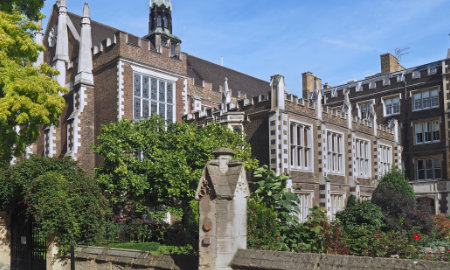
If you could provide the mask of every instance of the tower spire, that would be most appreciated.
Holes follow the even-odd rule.
[[[58,16],[57,31],[56,50],[54,59],[56,68],[59,72],[59,75],[57,75],[56,79],[61,86],[65,87],[66,73],[66,65],[69,61],[68,50],[68,42],[67,19],[67,15],[66,0],[61,0],[60,2]]]

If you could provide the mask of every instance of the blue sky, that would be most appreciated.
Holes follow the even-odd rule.
[[[449,16],[450,0],[344,0],[336,1],[286,0],[282,1],[270,0],[173,0],[173,33],[182,39],[182,51],[219,64],[223,55],[225,66],[268,81],[273,74],[283,74],[286,78],[286,84],[289,91],[301,97],[301,74],[306,71],[312,72],[333,86],[380,72],[379,55],[388,52],[394,53],[395,48],[409,48],[399,63],[406,67],[410,67],[438,60],[444,59],[450,46],[450,21]],[[92,19],[136,35],[143,36],[148,33],[148,0],[89,0]],[[84,1],[76,0],[67,0],[68,10],[81,15]],[[48,15],[55,1],[47,0],[42,13]]]

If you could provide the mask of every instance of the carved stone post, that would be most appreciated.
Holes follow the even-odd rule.
[[[11,241],[10,224],[10,215],[6,212],[1,211],[0,214],[0,268],[5,265],[9,265],[11,260],[11,252],[10,245]]]
[[[203,171],[196,193],[196,199],[200,201],[199,206],[199,269],[203,270],[208,269],[230,269],[229,264],[238,249],[246,249],[247,237],[247,200],[249,196],[249,189],[246,177],[244,165],[240,162],[231,159],[234,154],[233,150],[221,148],[214,151],[215,159],[207,163]]]

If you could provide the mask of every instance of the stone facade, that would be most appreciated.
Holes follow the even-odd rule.
[[[398,60],[390,54],[383,54],[381,58],[381,73],[366,78],[358,81],[352,81],[346,84],[335,87],[329,87],[322,89],[325,105],[334,108],[340,108],[344,100],[344,93],[348,92],[352,105],[351,109],[353,114],[365,118],[367,114],[367,108],[372,107],[378,124],[389,124],[394,119],[398,121],[398,129],[399,139],[403,147],[403,153],[401,158],[406,175],[413,185],[419,205],[432,214],[450,213],[450,183],[449,178],[450,170],[449,135],[449,79],[449,58],[415,67],[405,69],[398,64]]]
[[[4,212],[0,212],[0,269],[3,269],[2,268],[10,265],[10,257],[11,253],[10,244],[11,240],[10,225],[10,217],[8,213]]]
[[[300,195],[302,212],[300,219],[305,220],[310,208],[316,204],[327,210],[328,218],[333,219],[336,212],[343,209],[350,194],[356,195],[357,200],[368,200],[384,172],[393,166],[402,167],[401,158],[402,149],[395,132],[396,122],[391,123],[393,127],[377,124],[375,115],[370,119],[362,119],[349,110],[350,106],[333,109],[322,105],[321,93],[318,89],[310,95],[312,99],[301,99],[285,91],[283,75],[276,75],[271,78],[271,92],[248,99],[239,100],[236,106],[224,103],[221,107],[226,110],[216,110],[210,109],[205,112],[187,115],[185,120],[195,122],[201,125],[216,121],[233,127],[230,119],[242,119],[241,125],[252,147],[253,155],[263,164],[268,165],[279,174],[283,173],[290,176],[289,188]],[[300,187],[301,191],[296,191],[295,187]]]

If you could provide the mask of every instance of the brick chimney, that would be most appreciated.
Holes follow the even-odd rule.
[[[380,56],[381,60],[381,72],[382,74],[386,74],[398,71],[404,70],[404,67],[400,65],[397,58],[391,54],[389,53],[387,53]]]
[[[314,91],[315,85],[315,81],[317,80],[320,88],[322,81],[323,80],[318,77],[314,75],[310,72],[306,72],[302,74],[302,82],[303,98],[305,99],[309,98],[309,92]]]

